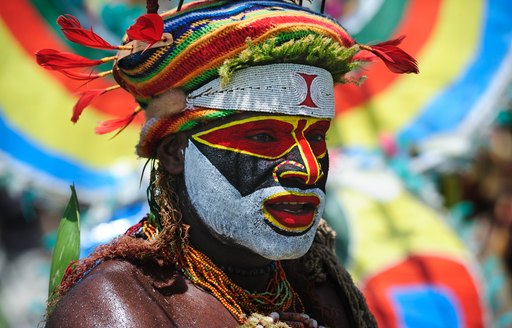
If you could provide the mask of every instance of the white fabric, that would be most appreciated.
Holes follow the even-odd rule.
[[[236,71],[226,86],[221,86],[221,80],[218,78],[191,92],[187,98],[187,108],[201,107],[228,110],[240,110],[293,115],[302,115],[321,118],[334,118],[334,85],[331,73],[321,68],[297,64],[284,63],[250,67]]]

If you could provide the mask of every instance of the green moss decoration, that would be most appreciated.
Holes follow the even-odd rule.
[[[223,84],[228,83],[233,73],[237,70],[252,66],[285,62],[290,63],[301,64],[323,68],[330,72],[333,77],[335,83],[360,82],[345,79],[344,75],[349,72],[359,67],[361,63],[357,61],[352,61],[353,57],[360,48],[355,46],[348,48],[342,46],[338,43],[330,38],[318,35],[309,34],[301,38],[288,40],[282,43],[278,37],[270,39],[261,44],[254,44],[251,39],[247,38],[247,48],[234,58],[226,60],[219,70],[219,74]]]

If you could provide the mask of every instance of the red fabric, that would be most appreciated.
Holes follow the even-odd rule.
[[[421,285],[436,286],[450,292],[459,306],[459,315],[464,327],[484,327],[484,313],[481,303],[481,298],[475,281],[465,265],[453,259],[439,257],[431,255],[411,255],[401,262],[378,273],[367,279],[362,288],[370,309],[375,316],[380,327],[397,327],[401,313],[394,303],[392,297],[393,288],[406,288]],[[417,309],[410,309],[416,312]]]

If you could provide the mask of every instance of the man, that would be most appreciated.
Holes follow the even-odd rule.
[[[164,14],[163,37],[153,42],[140,41],[130,36],[143,34],[129,30],[127,42],[116,57],[113,72],[117,82],[134,96],[144,110],[147,119],[137,148],[137,155],[153,159],[149,194],[150,214],[123,236],[99,248],[91,255],[70,268],[63,279],[58,298],[49,308],[47,327],[129,326],[218,327],[244,326],[313,327],[320,325],[335,327],[372,327],[376,325],[361,294],[336,259],[333,250],[333,233],[321,219],[324,206],[328,159],[325,137],[334,114],[333,83],[347,81],[345,75],[360,65],[359,51],[370,52],[384,59],[389,68],[397,72],[417,72],[415,60],[396,47],[398,40],[371,47],[356,44],[338,23],[294,4],[281,1],[243,1],[206,1],[177,12]],[[75,20],[60,21],[65,34],[79,26]]]

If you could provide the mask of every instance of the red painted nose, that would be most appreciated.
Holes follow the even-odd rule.
[[[296,147],[293,148],[292,152],[297,151],[299,152],[295,156],[296,160],[290,160],[280,163],[276,168],[278,178],[299,179],[306,185],[315,185],[323,175],[321,166],[308,140],[304,135],[304,132],[306,124],[306,120],[299,120],[294,136]]]

